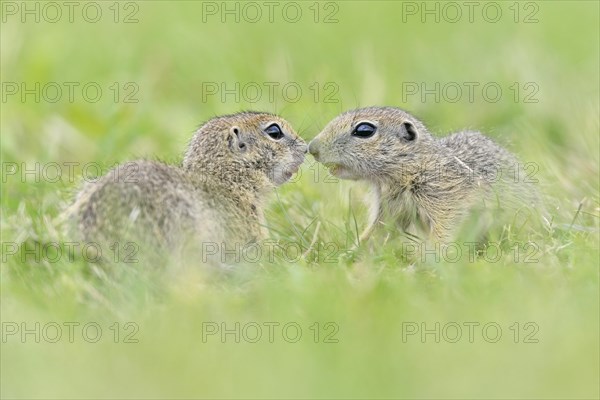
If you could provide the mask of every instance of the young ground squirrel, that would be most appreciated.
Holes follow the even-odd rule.
[[[216,243],[246,243],[262,239],[264,235],[263,206],[266,195],[275,187],[287,181],[303,162],[308,146],[294,131],[288,122],[273,114],[253,112],[240,113],[212,118],[199,128],[190,142],[181,165],[175,166],[153,161],[133,161],[118,166],[96,181],[85,185],[68,211],[68,215],[75,221],[83,240],[90,242],[105,243],[127,240],[143,241],[149,247],[155,246],[170,250],[185,240],[193,246],[205,241]]]
[[[470,216],[476,224],[485,225],[481,216],[473,212],[475,208],[495,211],[486,218],[497,219],[499,210],[508,211],[514,216],[522,207],[530,206],[536,199],[534,187],[517,174],[520,165],[515,157],[509,152],[478,132],[464,131],[442,138],[434,138],[419,120],[401,109],[389,107],[369,107],[346,112],[333,119],[316,138],[309,143],[309,150],[316,160],[328,167],[331,174],[342,179],[363,180],[371,183],[374,195],[368,226],[361,236],[360,241],[365,240],[377,225],[389,219],[394,221],[404,231],[416,230],[427,238],[442,242],[452,240]]]

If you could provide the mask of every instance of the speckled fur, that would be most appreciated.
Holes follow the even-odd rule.
[[[414,230],[425,234],[426,238],[444,242],[451,240],[475,208],[481,209],[510,210],[514,213],[521,207],[530,205],[536,201],[535,187],[517,179],[510,171],[519,165],[515,156],[478,132],[464,131],[441,138],[432,137],[422,122],[403,110],[390,107],[369,107],[346,112],[332,120],[309,145],[309,150],[317,160],[329,167],[331,172],[343,179],[363,180],[372,183],[373,196],[368,227],[361,236],[361,240],[366,240],[377,225],[392,220],[404,231]],[[365,121],[377,126],[376,134],[369,138],[354,137],[351,133],[358,124]],[[406,127],[405,122],[411,123],[416,136],[412,141]]]
[[[244,244],[262,239],[264,235],[263,205],[267,196],[273,188],[285,182],[303,161],[307,148],[306,144],[283,118],[268,113],[242,112],[237,114],[213,118],[199,128],[189,143],[182,165],[178,166],[144,160],[128,162],[117,167],[95,182],[85,184],[66,214],[74,221],[83,240],[104,243],[127,240],[143,241],[145,245],[170,250],[186,241],[199,247],[202,241],[217,243]],[[263,130],[272,123],[278,123],[285,136],[280,140],[271,139]]]

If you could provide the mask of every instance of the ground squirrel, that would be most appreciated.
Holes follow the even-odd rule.
[[[263,205],[266,195],[273,188],[287,181],[302,163],[307,152],[307,145],[284,119],[272,114],[255,112],[241,112],[236,114],[216,117],[203,124],[196,132],[190,142],[181,165],[176,166],[154,161],[133,161],[118,166],[94,182],[85,184],[67,213],[75,223],[82,239],[89,242],[104,243],[126,240],[142,240],[149,246],[170,249],[186,239],[199,247],[202,240],[217,243],[247,243],[264,238]]]
[[[345,112],[330,122],[317,137],[310,142],[309,151],[317,160],[327,166],[331,174],[342,179],[363,180],[372,184],[374,197],[371,206],[369,224],[360,237],[360,241],[365,240],[377,225],[388,220],[394,221],[402,230],[423,235],[424,239],[445,242],[452,240],[468,217],[474,218],[475,222],[483,225],[482,217],[473,212],[475,208],[496,210],[488,218],[498,218],[498,210],[510,210],[513,216],[524,206],[530,205],[536,200],[535,188],[516,174],[520,165],[514,155],[478,132],[466,131],[452,134],[442,138],[435,138],[428,131],[422,122],[403,110],[391,107],[368,107]]]

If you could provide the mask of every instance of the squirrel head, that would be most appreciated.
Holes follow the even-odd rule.
[[[287,121],[273,114],[267,113],[246,111],[235,114],[216,117],[203,124],[197,131],[187,149],[182,166],[184,170],[192,175],[202,175],[198,178],[213,179],[225,184],[231,183],[236,186],[245,186],[255,191],[271,188],[280,185],[290,179],[303,162],[308,149],[304,140],[298,136]]]
[[[420,153],[427,150],[430,146],[423,146],[424,143],[433,142],[433,138],[420,121],[401,109],[390,107],[367,107],[353,110],[343,113],[331,121],[309,144],[309,152],[320,162],[329,168],[331,174],[342,179],[365,180],[377,180],[396,175],[398,170],[409,164],[418,162]]]

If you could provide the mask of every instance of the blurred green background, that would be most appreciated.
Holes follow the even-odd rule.
[[[474,2],[471,17],[467,3],[370,1],[269,3],[169,1],[74,3],[72,10],[60,3],[1,2],[2,166],[1,213],[2,253],[1,309],[2,313],[1,394],[3,398],[599,398],[599,84],[599,3],[594,1]],[[111,278],[81,260],[61,259],[57,262],[9,253],[8,242],[23,248],[62,239],[54,220],[77,186],[85,165],[109,166],[143,156],[177,162],[197,125],[215,115],[249,109],[275,112],[288,119],[307,142],[338,112],[365,105],[399,105],[421,118],[436,135],[466,128],[481,130],[508,146],[525,162],[533,162],[553,225],[522,239],[535,243],[534,263],[507,253],[497,259],[478,257],[472,262],[428,259],[414,265],[403,258],[396,242],[377,243],[356,253],[347,249],[365,221],[362,184],[334,181],[309,158],[295,180],[279,189],[266,213],[272,239],[325,250],[321,254],[294,262],[278,257],[276,262],[252,263],[222,277],[197,269],[158,278],[137,265]],[[209,325],[233,329],[240,322],[240,344],[233,334],[204,336]],[[81,328],[92,321],[103,329],[96,344],[82,336]],[[291,322],[303,329],[299,341],[292,344],[280,329]],[[256,344],[244,339],[256,322],[264,334]],[[55,170],[42,170],[51,162],[63,167],[63,178],[51,183]],[[80,322],[70,344],[64,322]],[[62,339],[49,344],[54,324],[62,326]],[[40,322],[40,344],[32,333],[22,337],[22,327],[34,330]],[[269,322],[278,323],[272,343],[267,336]],[[41,173],[23,176],[23,167],[38,168]],[[74,163],[74,179],[69,179],[65,163]],[[455,324],[462,328],[460,339],[453,343]],[[490,340],[497,325],[502,331],[497,341]],[[471,341],[466,323],[476,323]],[[422,328],[438,332],[430,334],[421,337]],[[492,324],[487,337],[481,327]]]

